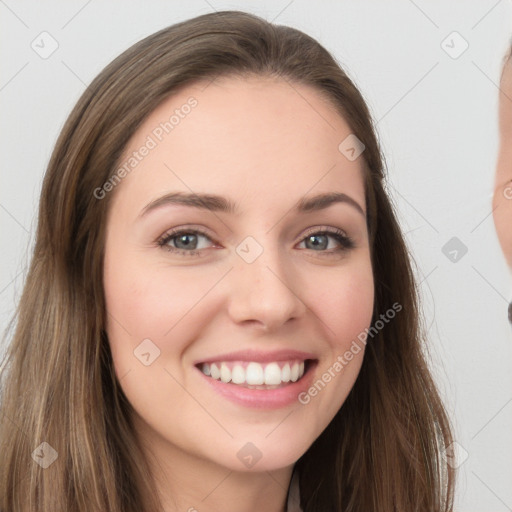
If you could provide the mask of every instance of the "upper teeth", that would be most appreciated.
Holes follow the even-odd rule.
[[[226,383],[256,385],[279,385],[284,382],[295,382],[304,375],[304,361],[278,362],[271,362],[263,365],[257,362],[231,362],[202,363],[201,368],[202,372],[206,375]]]

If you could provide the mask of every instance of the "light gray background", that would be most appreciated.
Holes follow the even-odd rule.
[[[173,23],[215,10],[236,9],[252,12],[274,22],[297,27],[319,40],[337,58],[362,91],[377,122],[390,175],[390,190],[417,267],[424,307],[425,323],[431,342],[434,371],[454,423],[461,454],[467,457],[460,466],[456,510],[467,512],[512,511],[512,332],[506,318],[507,301],[512,295],[512,281],[499,248],[492,221],[491,196],[498,144],[497,99],[501,60],[512,35],[512,6],[510,0],[357,2],[292,0],[252,2],[192,1],[188,2],[86,1],[48,2],[0,0],[0,25],[1,187],[0,191],[1,255],[0,291],[2,328],[6,326],[21,292],[33,242],[41,180],[60,129],[73,105],[90,81],[119,53],[145,36]],[[49,32],[60,47],[45,60],[30,47],[43,30]],[[447,54],[441,43],[455,30],[470,44],[467,50],[456,59]],[[454,236],[469,250],[454,263],[443,254],[442,247]],[[457,52],[462,44],[451,36],[445,43]]]

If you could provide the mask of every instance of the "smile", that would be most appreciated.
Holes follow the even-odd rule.
[[[298,396],[308,388],[314,378],[319,361],[315,354],[298,350],[288,349],[265,351],[250,349],[221,354],[211,355],[193,363],[202,382],[216,394],[239,406],[268,410],[281,408],[299,404]]]
[[[296,382],[301,379],[305,372],[306,366],[308,360],[290,360],[288,361],[273,361],[266,363],[261,363],[253,361],[220,361],[213,363],[203,363],[198,365],[203,374],[215,380],[253,389],[275,389],[287,384]]]

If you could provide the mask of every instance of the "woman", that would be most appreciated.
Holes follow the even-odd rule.
[[[508,266],[512,270],[512,232],[510,228],[512,215],[512,172],[511,168],[512,158],[512,147],[510,142],[512,138],[512,46],[504,59],[500,83],[499,104],[499,120],[500,140],[499,151],[495,176],[495,187],[493,197],[493,214],[497,235]],[[512,301],[508,309],[509,321],[512,325]]]
[[[226,11],[198,17],[161,30],[131,47],[104,69],[84,93],[63,128],[47,170],[42,190],[36,245],[4,374],[0,439],[3,456],[0,503],[4,511],[281,511],[448,511],[452,508],[454,475],[446,450],[452,442],[450,425],[423,353],[415,284],[406,246],[384,188],[383,164],[368,109],[358,90],[324,47],[298,30],[271,24],[246,12]]]

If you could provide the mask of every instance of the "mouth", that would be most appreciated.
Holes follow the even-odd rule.
[[[195,365],[205,376],[213,380],[238,387],[250,389],[265,390],[269,390],[278,389],[292,385],[297,382],[301,381],[305,375],[309,374],[318,361],[315,359],[296,359],[262,362],[242,360],[213,361],[199,363]]]

